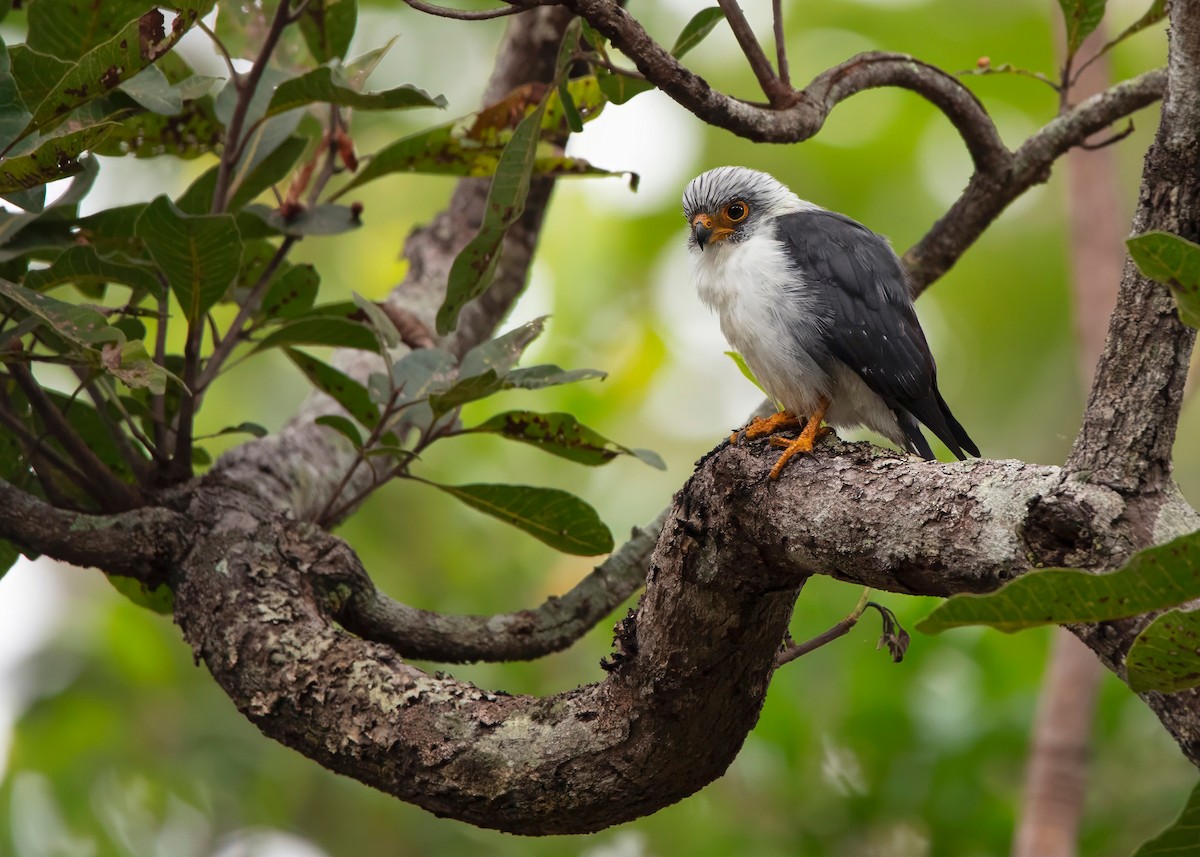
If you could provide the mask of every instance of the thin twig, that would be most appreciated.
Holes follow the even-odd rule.
[[[11,364],[9,371],[48,430],[62,445],[69,457],[76,463],[91,485],[100,493],[98,499],[110,510],[121,510],[136,507],[140,502],[139,493],[136,488],[118,479],[74,429],[24,364]]]
[[[516,14],[527,10],[524,6],[514,5],[488,10],[477,10],[473,11],[456,9],[439,6],[417,0],[403,0],[406,4],[415,10],[439,17],[468,21],[489,20]]]
[[[242,131],[254,93],[265,71],[271,56],[289,21],[291,0],[280,0],[279,4],[258,56],[244,77],[238,76],[233,79],[239,95],[225,134],[225,150],[220,160],[210,213],[220,213],[225,210],[230,189],[231,171],[236,164],[243,148]]]
[[[10,412],[8,398],[4,397],[0,402],[0,422],[25,445],[30,462],[34,469],[41,471],[37,462],[40,458],[58,470],[72,483],[79,486],[96,500],[102,500],[91,487],[89,481],[79,468],[64,458],[52,447],[44,443],[44,437],[39,437],[30,432],[21,421]],[[52,480],[39,472],[38,477],[40,483],[47,494],[56,505],[64,505],[58,501],[66,497],[56,491],[57,487]]]
[[[227,48],[219,37],[202,19],[198,19],[196,23],[197,27],[208,36],[213,43],[215,48],[223,59],[230,76],[230,80],[236,80],[238,76],[232,57]]]
[[[780,652],[776,655],[775,666],[778,668],[811,652],[848,633],[857,623],[867,608],[869,602],[870,588],[864,588],[858,603],[852,612],[828,630],[802,643],[798,644],[788,638]]]
[[[773,106],[780,106],[788,103],[791,89],[782,82],[771,68],[770,63],[736,0],[717,0],[765,95]]]
[[[82,386],[94,404],[96,412],[119,453],[128,465],[139,483],[145,484],[149,469],[148,463],[144,456],[139,455],[126,434],[108,412],[108,401],[97,387],[93,379],[89,378],[89,370],[78,366],[74,371]]]
[[[636,70],[623,68],[615,64],[608,60],[591,53],[577,55],[577,59],[586,61],[603,68],[615,74],[639,80],[646,80],[645,76]]]
[[[776,44],[778,77],[786,87],[791,88],[789,67],[787,57],[782,7],[782,0],[773,0],[773,22],[774,36]]]
[[[237,315],[224,336],[219,339],[203,370],[196,380],[194,387],[189,385],[196,397],[200,397],[216,378],[226,360],[242,338],[243,330],[250,318],[258,309],[268,289],[274,275],[297,240],[295,236],[287,236],[280,245],[241,304]]]

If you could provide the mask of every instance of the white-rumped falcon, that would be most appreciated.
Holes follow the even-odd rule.
[[[834,427],[869,427],[909,452],[935,458],[918,424],[923,423],[960,459],[980,452],[945,403],[937,388],[935,363],[913,308],[907,272],[886,240],[850,218],[802,200],[770,175],[733,165],[711,170],[692,180],[683,195],[683,208],[690,227],[689,247],[694,263],[695,282],[701,300],[718,314],[722,331],[768,393],[785,409],[769,419],[758,418],[730,440],[768,436],[783,428],[801,428],[794,441],[772,436],[770,442],[785,449],[769,475],[775,479],[794,454],[811,452],[824,420]]]

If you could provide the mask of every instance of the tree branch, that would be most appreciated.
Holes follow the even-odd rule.
[[[975,172],[961,196],[920,241],[905,253],[903,259],[911,275],[915,294],[919,294],[946,272],[1008,205],[1033,186],[1047,181],[1056,160],[1073,147],[1082,145],[1089,137],[1120,119],[1159,100],[1165,87],[1166,72],[1155,70],[1118,84],[1084,101],[1064,114],[1057,116],[1025,141],[1013,154],[1009,170],[992,173]]]
[[[775,107],[785,106],[795,100],[795,93],[777,76],[752,30],[737,0],[717,0],[734,35],[769,102]]]
[[[443,614],[417,609],[396,601],[379,592],[358,565],[343,556],[350,549],[343,547],[336,556],[328,555],[309,572],[320,577],[332,598],[333,617],[350,631],[363,638],[388,645],[402,656],[446,663],[529,660],[568,648],[643,585],[650,555],[666,517],[665,512],[645,527],[635,529],[630,539],[561,598],[553,596],[536,609],[488,616]]]
[[[1154,489],[1170,483],[1172,448],[1196,331],[1180,323],[1174,300],[1166,288],[1143,277],[1131,262],[1127,262],[1115,310],[1110,320],[1107,343],[1097,368],[1082,426],[1066,465],[1071,469],[1123,492]],[[1192,3],[1171,3],[1167,83],[1159,129],[1146,156],[1142,188],[1132,230],[1136,234],[1155,229],[1169,231],[1192,241],[1200,240],[1200,148],[1195,143],[1200,122],[1200,10]]]
[[[97,567],[110,574],[132,577],[149,584],[164,583],[174,563],[196,537],[195,523],[166,508],[148,507],[106,516],[85,514],[57,508],[18,489],[6,481],[0,480],[0,538],[10,541],[21,549],[44,554],[84,567]]]

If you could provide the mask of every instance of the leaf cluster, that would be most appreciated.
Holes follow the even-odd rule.
[[[491,286],[505,237],[520,217],[533,177],[611,174],[563,152],[566,136],[600,113],[608,98],[595,75],[572,73],[582,30],[577,22],[564,41],[553,82],[525,87],[467,117],[434,126],[360,159],[353,142],[354,113],[445,107],[444,99],[409,83],[373,92],[366,81],[395,41],[356,59],[346,56],[357,22],[356,0],[280,0],[249,5],[190,0],[161,5],[145,0],[31,0],[25,11],[26,41],[0,48],[0,197],[7,202],[0,219],[0,477],[68,509],[111,511],[136,507],[212,461],[194,427],[206,393],[232,365],[270,350],[282,351],[313,385],[344,408],[321,422],[350,440],[358,457],[321,517],[331,524],[363,498],[353,476],[367,464],[367,490],[408,471],[409,463],[433,440],[466,431],[510,438],[589,465],[629,453],[661,466],[655,455],[615,444],[566,415],[516,410],[465,430],[457,423],[460,406],[510,388],[534,389],[599,376],[591,370],[569,372],[550,365],[516,369],[516,359],[543,324],[536,321],[456,359],[439,348],[408,349],[385,310],[370,301],[322,302],[319,271],[288,259],[296,243],[357,229],[364,223],[362,205],[340,199],[369,182],[402,172],[492,177],[488,215],[453,267],[437,325],[439,333],[451,333],[463,306]],[[596,554],[611,548],[611,536],[590,507],[568,493],[515,486],[437,486],[472,506],[509,522],[564,550]],[[99,157],[200,159],[211,164],[183,193],[82,214],[104,159]],[[312,347],[364,349],[378,354],[389,369],[362,385],[304,349]],[[174,47],[191,30],[203,30],[227,66],[224,79],[198,74]],[[43,382],[45,365],[63,366],[72,380],[61,393]],[[262,427],[243,421],[216,434],[264,435]],[[17,552],[0,544],[0,567],[8,568]],[[54,199],[46,186],[64,178],[70,185]]]

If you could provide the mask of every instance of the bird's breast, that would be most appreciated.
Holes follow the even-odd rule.
[[[830,379],[821,367],[828,357],[823,334],[826,321],[817,292],[793,266],[782,244],[771,235],[756,235],[741,241],[718,244],[703,251],[693,250],[695,281],[700,299],[718,315],[725,338],[743,357],[767,392],[790,409],[804,411],[812,407],[818,397],[826,394]]]

